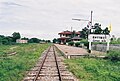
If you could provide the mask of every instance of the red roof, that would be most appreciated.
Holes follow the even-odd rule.
[[[60,34],[72,34],[72,32],[68,31],[64,31],[62,32],[58,33]]]
[[[70,31],[65,31],[58,33],[59,34],[72,34],[72,32]],[[74,32],[79,35],[80,35],[80,32]]]
[[[80,35],[80,32],[74,32],[79,35]]]

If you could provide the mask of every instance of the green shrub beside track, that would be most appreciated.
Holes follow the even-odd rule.
[[[79,81],[120,81],[120,61],[114,62],[113,62],[110,60],[99,59],[91,58],[80,58],[78,59],[69,59],[65,60],[65,64],[66,63],[68,67],[67,68],[75,75],[77,75],[75,76],[81,80]]]
[[[108,59],[110,59],[112,61],[120,61],[120,50],[110,50],[110,51],[107,55]]]
[[[24,76],[26,71],[33,67],[40,56],[44,50],[48,48],[49,45],[50,47],[50,44],[20,44],[22,45],[9,46],[5,47],[7,46],[0,46],[1,47],[3,48],[0,48],[1,55],[0,58],[0,81],[21,81]],[[16,48],[12,49],[12,51],[14,51],[18,54],[9,57],[9,56],[3,58],[4,54],[7,54],[4,52],[10,51],[10,48],[14,47],[17,46]]]

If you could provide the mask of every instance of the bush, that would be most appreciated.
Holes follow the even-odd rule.
[[[76,42],[75,45],[77,48],[80,44],[80,42]]]
[[[65,45],[66,45],[66,42],[62,43]]]
[[[68,45],[73,46],[74,44],[74,42],[69,42]]]
[[[65,62],[68,67],[67,67],[69,70],[70,71],[81,81],[120,81],[120,68],[119,68],[120,66],[120,62],[117,62],[115,63],[109,60],[100,59],[92,58],[84,58],[80,57],[82,58],[68,59],[66,59]]]
[[[120,44],[120,39],[116,39],[118,40],[111,40],[110,44]]]
[[[118,50],[113,50],[109,51],[108,55],[107,53],[108,58],[112,61],[119,61],[120,59],[120,51]]]
[[[89,43],[86,39],[82,39],[81,42],[82,43],[84,43],[85,47],[86,45],[88,49],[89,47],[88,48],[89,44]]]

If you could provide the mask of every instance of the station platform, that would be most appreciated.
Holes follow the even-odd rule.
[[[88,54],[87,50],[82,48],[70,46],[57,44],[53,44],[64,54],[64,56],[69,59],[71,58],[75,58],[84,56],[88,55]]]

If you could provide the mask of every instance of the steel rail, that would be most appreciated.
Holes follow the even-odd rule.
[[[55,60],[58,72],[59,80],[62,81],[62,79],[60,71],[58,64],[58,61],[57,60],[55,50],[53,45],[53,49]]]
[[[35,79],[32,81],[37,81],[37,79],[39,76],[41,70],[44,64],[44,63],[49,51],[50,51],[51,46],[50,46],[42,62],[42,64],[39,69],[39,71],[36,75]]]

